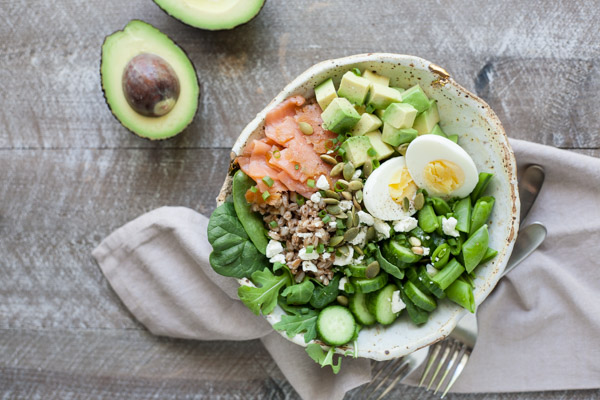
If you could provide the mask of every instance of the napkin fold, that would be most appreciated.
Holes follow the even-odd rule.
[[[600,388],[600,159],[524,141],[510,140],[520,168],[531,163],[544,165],[547,179],[528,220],[544,222],[548,229],[548,236],[544,244],[518,268],[505,277],[478,310],[479,338],[470,361],[452,390],[459,392],[500,392]],[[347,391],[370,380],[370,362],[366,359],[344,358],[340,374],[334,375],[329,368],[322,369],[308,357],[303,348],[286,340],[263,319],[252,314],[237,298],[237,281],[215,274],[208,261],[211,248],[206,236],[207,218],[189,209],[180,207],[163,207],[143,215],[112,233],[93,251],[93,255],[112,287],[133,315],[155,335],[201,340],[247,340],[259,338],[297,392],[305,399],[341,399]],[[415,384],[416,373],[406,381]]]

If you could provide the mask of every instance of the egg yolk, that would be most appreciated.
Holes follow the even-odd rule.
[[[403,198],[408,197],[411,201],[415,195],[418,188],[412,179],[409,173],[407,168],[402,168],[393,175],[389,183],[389,187],[390,195],[395,202],[402,205]]]
[[[436,191],[440,193],[448,194],[452,192],[463,185],[465,178],[463,170],[456,164],[447,160],[436,160],[429,163],[425,166],[423,176],[428,185]]]

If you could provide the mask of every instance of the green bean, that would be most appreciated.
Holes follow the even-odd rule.
[[[468,234],[470,232],[471,212],[471,202],[469,197],[460,200],[454,204],[454,213],[455,217],[458,221],[456,227],[457,230]]]
[[[431,278],[431,281],[435,284],[441,288],[439,289],[445,290],[466,270],[456,259],[452,259],[441,271]]]
[[[485,224],[491,214],[495,201],[494,197],[490,196],[486,196],[478,199],[474,205],[471,217],[471,221],[470,234],[474,233],[478,229]]]
[[[459,279],[451,284],[445,291],[447,298],[459,305],[463,307],[473,313],[475,312],[475,303],[472,289],[470,285],[466,282]]]
[[[437,215],[445,215],[452,212],[447,202],[441,198],[437,197],[429,197],[428,200],[429,203],[432,204]]]
[[[448,263],[451,252],[450,251],[450,247],[447,243],[443,243],[437,247],[434,251],[431,256],[431,262],[433,266],[437,269],[441,269]]]
[[[421,229],[426,232],[430,233],[434,231],[438,228],[439,224],[433,208],[430,204],[426,204],[418,213],[418,224]]]
[[[435,232],[436,233],[441,236],[444,235],[443,228],[443,218],[445,218],[444,216],[440,215],[437,216],[438,223],[438,227]]]
[[[462,245],[462,256],[467,272],[471,273],[484,257],[487,251],[489,240],[488,226],[485,224],[472,234]]]
[[[481,172],[479,175],[478,182],[475,187],[473,191],[471,192],[470,197],[473,204],[480,198],[490,182],[494,175],[492,173]]]
[[[495,250],[489,247],[488,247],[484,256],[480,262],[480,265],[489,261],[495,257],[498,253],[499,252]]]

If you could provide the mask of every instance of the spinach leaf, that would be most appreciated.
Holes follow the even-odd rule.
[[[283,315],[281,321],[273,325],[274,329],[281,331],[285,331],[288,337],[293,337],[298,334],[304,332],[304,340],[306,344],[317,337],[316,324],[319,313],[314,310],[306,308],[298,308],[294,311],[294,315]]]
[[[283,291],[282,296],[287,297],[287,304],[293,304],[298,305],[305,304],[309,302],[312,296],[315,287],[313,283],[309,280],[302,281],[302,283],[290,286],[289,286]]]
[[[313,292],[312,296],[310,300],[310,305],[317,309],[321,309],[338,298],[337,297],[339,292],[339,284],[340,276],[338,273],[331,282],[326,286],[317,286]]]
[[[255,287],[251,286],[240,286],[238,289],[238,295],[240,299],[251,311],[257,315],[262,311],[263,315],[270,314],[276,306],[280,290],[285,286],[291,284],[289,275],[285,273],[279,276],[274,275],[267,267],[262,271],[255,271],[252,275],[251,279],[253,283],[260,286]]]
[[[262,218],[259,213],[253,212],[250,205],[245,198],[246,193],[255,183],[252,179],[245,174],[242,170],[238,170],[234,175],[232,184],[233,190],[233,202],[237,216],[243,227],[249,236],[251,240],[262,254],[266,254],[266,249],[268,242],[265,233],[264,223]]]
[[[225,276],[238,278],[249,277],[256,271],[262,270],[268,263],[266,257],[260,253],[256,247],[250,240],[235,212],[234,204],[230,203],[224,203],[215,210],[210,218],[207,231],[208,239],[213,248],[209,260],[212,267],[218,274]]]
[[[339,356],[337,365],[333,365],[333,355],[336,347],[332,347],[325,353],[319,344],[315,343],[311,343],[306,347],[306,351],[311,358],[322,367],[329,365],[332,369],[335,375],[340,371],[341,365],[342,357]]]

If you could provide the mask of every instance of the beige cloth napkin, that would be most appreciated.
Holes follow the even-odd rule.
[[[479,309],[479,338],[471,359],[454,388],[457,392],[498,392],[597,388],[600,384],[600,160],[549,147],[516,140],[511,140],[519,166],[537,162],[546,168],[546,181],[528,220],[541,220],[548,226],[549,236],[539,250],[505,278]],[[322,369],[307,356],[303,348],[289,342],[271,329],[266,321],[252,314],[237,298],[237,281],[214,274],[207,260],[211,249],[206,237],[207,218],[189,209],[177,207],[164,207],[143,215],[115,231],[94,250],[93,255],[115,291],[137,319],[156,335],[202,340],[247,340],[259,337],[294,388],[304,399],[341,399],[345,392],[371,379],[369,360],[344,358],[340,374],[335,375],[328,369]],[[414,383],[416,372],[407,382]]]

